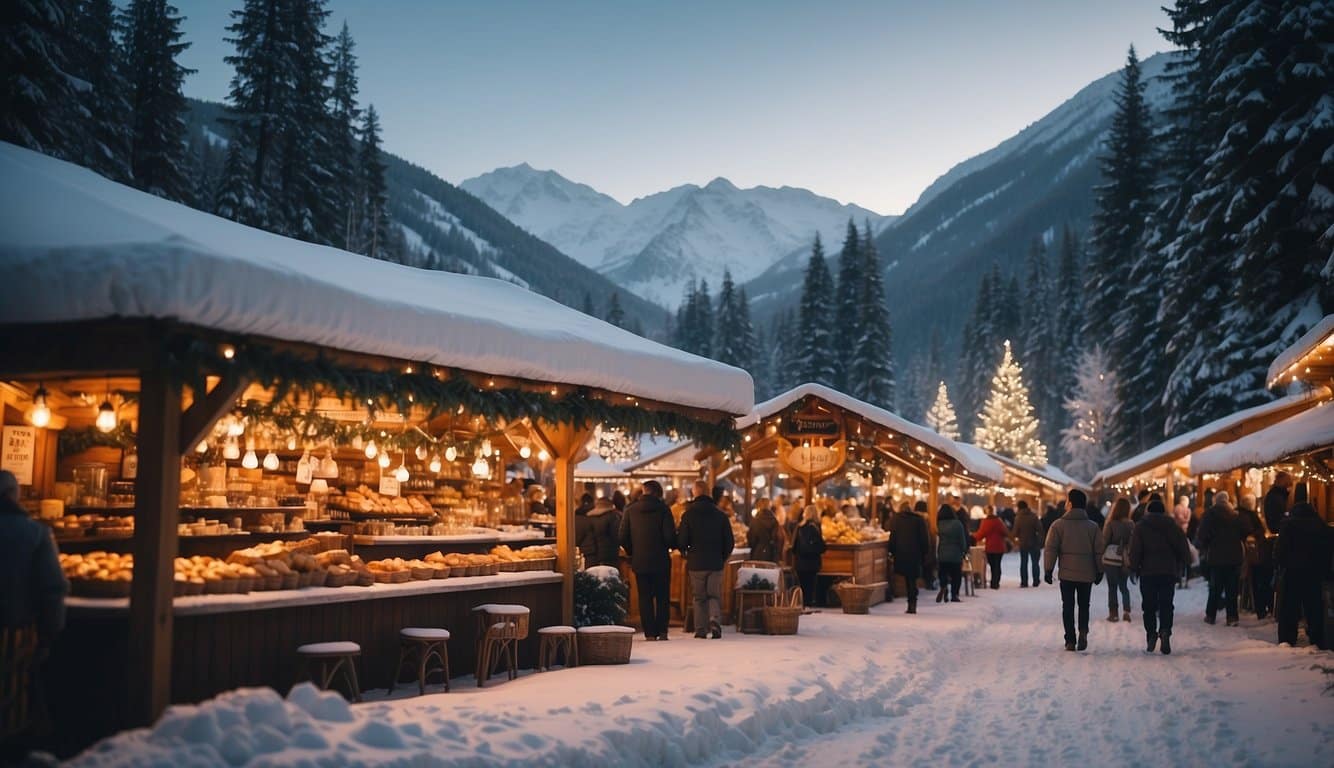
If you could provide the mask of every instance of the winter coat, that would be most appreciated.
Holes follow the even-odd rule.
[[[1133,533],[1135,524],[1125,519],[1121,520],[1108,520],[1103,527],[1104,547],[1104,553],[1106,553],[1106,548],[1115,545],[1119,547],[1120,555],[1122,559],[1120,563],[1113,563],[1117,568],[1125,565],[1125,559]]]
[[[1147,504],[1138,504],[1132,510],[1130,518],[1133,523],[1138,523],[1147,512]]]
[[[820,524],[813,522],[804,522],[794,530],[792,550],[794,555],[794,568],[798,571],[819,571],[822,564],[822,553],[826,551],[826,545],[824,541]]]
[[[574,534],[576,545],[584,557],[586,562],[592,559],[595,553],[595,546],[592,536],[592,523],[588,516],[588,512],[593,508],[594,504],[586,499],[574,509],[574,521],[575,525]]]
[[[1084,509],[1071,509],[1052,525],[1047,537],[1044,550],[1044,571],[1051,574],[1059,566],[1059,578],[1063,581],[1092,583],[1103,573],[1101,560],[1104,548],[1102,533],[1096,524],[1089,520]]]
[[[1054,507],[1044,513],[1040,521],[1044,535],[1044,544],[1045,542],[1045,533],[1049,531],[1052,525],[1062,516]]]
[[[997,512],[997,514],[1010,530],[1013,530],[1016,519],[1016,511],[1011,508],[1007,507]]]
[[[894,559],[894,572],[905,574],[919,574],[927,560],[930,546],[928,526],[926,520],[915,511],[896,515],[890,539],[889,547]]]
[[[1106,519],[1102,512],[1095,508],[1085,510],[1089,520],[1093,522],[1101,528],[1105,525]]]
[[[968,538],[961,523],[956,519],[950,518],[938,522],[937,561],[944,564],[957,564],[962,562],[968,551]]]
[[[1041,548],[1044,543],[1044,529],[1042,523],[1034,511],[1026,508],[1022,508],[1017,511],[1013,531],[1013,535],[1020,549],[1034,549]]]
[[[1275,484],[1266,494],[1263,501],[1263,512],[1267,528],[1272,532],[1280,531],[1287,513],[1289,494],[1288,490]]]
[[[1262,517],[1254,510],[1243,508],[1238,508],[1237,512],[1240,522],[1243,541],[1248,540],[1254,540],[1257,554],[1257,560],[1256,565],[1268,565],[1272,560],[1272,542],[1269,541]]]
[[[1214,505],[1204,516],[1198,530],[1198,538],[1202,557],[1211,565],[1230,566],[1243,564],[1244,556],[1242,525],[1237,512],[1227,505]]]
[[[603,565],[615,567],[619,566],[619,532],[621,516],[608,500],[602,499],[597,502],[587,515],[587,549],[583,540],[579,544],[580,550],[585,552],[586,565]]]
[[[1143,576],[1169,576],[1178,577],[1191,559],[1189,545],[1184,533],[1173,519],[1165,513],[1146,513],[1141,521],[1136,524],[1132,534],[1128,556],[1131,571]]]
[[[1326,523],[1320,519],[1311,504],[1299,503],[1292,508],[1280,531],[1274,553],[1275,563],[1291,576],[1308,579],[1322,579],[1328,574],[1331,566],[1331,538],[1334,534]]]
[[[40,645],[48,646],[65,624],[65,599],[69,586],[60,566],[54,541],[50,529],[29,517],[22,507],[8,498],[0,495],[0,626],[8,628],[37,627]]]
[[[778,562],[782,552],[783,533],[772,510],[766,509],[755,513],[750,523],[747,535],[747,544],[751,550],[750,559],[762,561]]]
[[[976,542],[985,546],[985,551],[989,554],[1004,554],[1006,550],[1006,541],[1009,533],[1001,519],[994,514],[983,519],[977,532],[973,537]]]
[[[630,556],[632,571],[646,574],[669,573],[671,569],[670,551],[676,544],[676,529],[671,510],[661,498],[645,495],[627,507],[620,528],[620,544]]]
[[[678,532],[678,548],[686,559],[688,571],[721,571],[734,547],[734,542],[731,524],[727,516],[709,497],[701,496],[689,501]]]

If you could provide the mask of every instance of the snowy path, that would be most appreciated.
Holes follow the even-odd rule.
[[[1064,652],[1056,587],[1020,590],[1012,572],[999,591],[984,590],[962,604],[921,603],[918,616],[903,616],[903,600],[876,607],[869,617],[827,611],[803,618],[799,637],[738,636],[729,630],[722,641],[697,641],[674,632],[671,643],[637,643],[631,665],[530,674],[480,690],[460,678],[450,694],[404,697],[348,708],[339,698],[300,691],[285,704],[270,692],[229,694],[205,706],[175,709],[155,729],[121,735],[81,756],[86,765],[180,764],[188,753],[191,764],[342,765],[879,765],[921,761],[949,765],[1014,764],[1328,765],[1334,764],[1334,697],[1320,695],[1324,681],[1311,664],[1334,665],[1334,656],[1307,648],[1281,649],[1272,644],[1274,626],[1245,619],[1238,630],[1201,623],[1205,590],[1199,581],[1179,594],[1173,656],[1145,655],[1138,610],[1130,624],[1105,622],[1106,587],[1095,587],[1089,651],[1079,654]]]

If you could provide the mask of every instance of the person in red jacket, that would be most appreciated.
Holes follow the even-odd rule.
[[[990,589],[999,589],[1001,574],[1001,560],[1006,551],[1006,541],[1009,536],[1009,532],[1003,521],[997,515],[993,506],[987,506],[986,515],[973,537],[975,542],[984,545],[990,573]]]

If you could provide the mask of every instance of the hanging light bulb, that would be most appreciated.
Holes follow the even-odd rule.
[[[452,463],[457,459],[458,455],[457,449],[452,444],[446,448],[444,455],[445,460]]]
[[[489,464],[484,457],[479,455],[476,459],[472,466],[472,472],[476,477],[485,478],[490,474],[490,468]]]
[[[278,470],[280,463],[279,457],[275,453],[270,450],[265,456],[262,463],[263,468],[269,471],[274,471]]]
[[[287,451],[292,451],[296,450],[297,446],[297,440],[294,434],[288,438],[286,445]]]
[[[490,455],[492,452],[492,446],[491,442],[489,438],[485,438],[482,443],[481,450],[482,455]]]
[[[231,437],[239,437],[244,434],[245,428],[244,422],[240,419],[232,418],[229,422],[227,428],[227,434]]]
[[[531,455],[531,449],[527,444],[521,446],[519,450],[519,454],[522,459],[528,459]]]
[[[319,475],[324,478],[329,479],[337,478],[339,475],[339,469],[337,464],[330,451],[319,464]]]
[[[109,433],[115,429],[117,424],[116,412],[109,400],[104,400],[99,407],[95,423],[96,428],[103,433]]]
[[[401,483],[407,482],[410,476],[409,470],[406,468],[405,464],[400,463],[400,465],[394,470],[394,476],[397,481]]]
[[[223,455],[224,459],[231,460],[239,459],[241,455],[239,445],[235,438],[230,438],[224,446]]]
[[[420,461],[427,460],[428,452],[424,444],[419,444],[414,451],[416,458]]]
[[[538,458],[540,462],[545,462],[549,460],[549,453],[545,449],[541,449],[538,454]]]
[[[207,453],[209,449],[208,444],[206,440],[201,440],[195,449],[197,453],[202,455]]]
[[[437,455],[432,455],[428,468],[431,473],[438,474],[442,471],[442,465],[441,458]]]
[[[389,467],[391,460],[388,453],[380,453],[376,460],[380,468],[384,469]]]
[[[35,426],[39,428],[44,428],[50,423],[51,413],[50,409],[46,401],[47,392],[40,383],[34,394],[33,401],[33,406],[29,416],[30,422]]]
[[[367,459],[373,459],[377,458],[378,448],[376,444],[373,440],[365,444],[364,453]],[[383,463],[381,466],[385,466]]]
[[[248,469],[254,469],[259,467],[259,460],[254,449],[247,449],[241,462],[241,467]]]

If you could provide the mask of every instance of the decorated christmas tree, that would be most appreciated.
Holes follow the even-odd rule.
[[[950,401],[945,383],[940,381],[934,402],[926,415],[926,425],[943,436],[955,440],[960,438],[955,411]]]
[[[1095,347],[1083,355],[1078,368],[1076,388],[1072,396],[1065,400],[1064,407],[1071,419],[1071,424],[1062,430],[1062,445],[1068,457],[1065,468],[1068,473],[1078,478],[1090,478],[1099,470],[1109,465],[1112,458],[1109,440],[1117,425],[1115,420],[1119,407],[1115,372],[1109,371],[1109,363],[1101,347]]]
[[[974,441],[981,447],[1012,458],[1029,465],[1041,467],[1047,464],[1047,451],[1038,436],[1040,425],[1029,399],[1028,390],[1022,379],[1022,369],[1012,354],[1009,340],[1004,343],[1003,357],[991,384],[991,391],[980,415]]]

